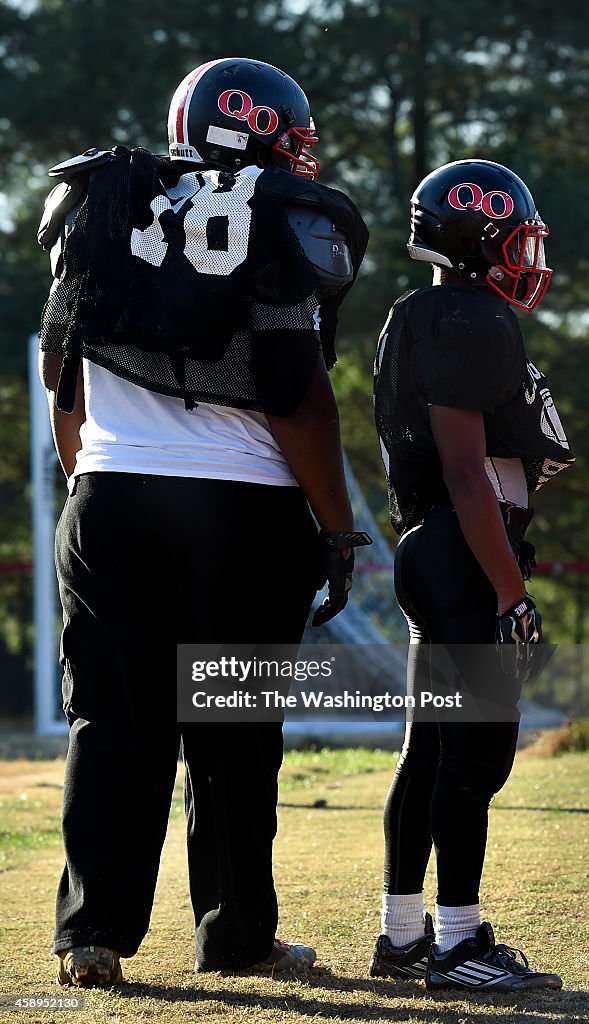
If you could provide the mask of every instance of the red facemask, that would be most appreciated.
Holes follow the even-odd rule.
[[[487,284],[511,304],[530,311],[536,308],[545,296],[552,276],[552,270],[546,267],[544,252],[544,240],[550,233],[546,225],[538,221],[520,224],[506,239],[501,246],[503,262],[490,268],[486,280]]]
[[[318,141],[313,123],[310,128],[292,127],[282,134],[272,148],[276,152],[290,161],[290,169],[293,174],[313,180],[317,179],[320,167],[319,160],[310,152]]]

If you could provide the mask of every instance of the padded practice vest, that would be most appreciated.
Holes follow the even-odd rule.
[[[527,359],[518,320],[500,299],[479,290],[434,286],[407,293],[396,301],[380,338],[375,367],[375,419],[387,475],[390,521],[398,534],[418,524],[430,510],[450,500],[429,421],[429,404],[478,410],[484,414],[487,456],[491,459],[521,459],[529,496],[574,460],[544,374]]]
[[[57,405],[71,409],[79,361],[83,357],[146,389],[183,399],[189,409],[199,402],[247,408],[278,415],[294,413],[309,386],[321,346],[328,369],[335,363],[335,336],[338,308],[350,285],[330,289],[321,282],[288,221],[287,210],[292,201],[317,205],[346,236],[356,277],[369,236],[357,209],[342,193],[298,178],[284,170],[247,167],[235,176],[216,171],[196,172],[140,149],[130,151],[117,147],[116,156],[89,174],[87,193],[64,245],[62,274],[52,289],[42,315],[40,349],[64,356]]]

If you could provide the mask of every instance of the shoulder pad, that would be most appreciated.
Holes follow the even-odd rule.
[[[322,285],[339,288],[353,281],[353,267],[351,253],[345,235],[317,205],[317,199],[297,196],[296,200],[288,205],[287,212],[288,221],[307,257],[316,271]]]
[[[80,202],[86,191],[86,182],[82,179],[74,178],[69,181],[60,181],[50,192],[45,202],[45,207],[37,235],[38,241],[45,251],[50,251],[58,240],[68,221],[68,215]]]
[[[103,164],[115,158],[113,150],[101,151],[95,148],[91,148],[82,154],[60,163],[49,169],[48,174],[53,177],[60,177],[68,180],[72,177],[90,170]]]

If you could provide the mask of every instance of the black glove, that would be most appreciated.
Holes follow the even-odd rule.
[[[527,581],[531,580],[532,576],[532,569],[536,568],[535,548],[529,541],[522,540],[518,550],[515,554],[523,579]]]
[[[335,531],[326,533],[322,530],[319,536],[321,547],[321,587],[326,579],[328,583],[328,596],[319,608],[315,611],[312,621],[313,627],[321,626],[336,616],[346,606],[348,599],[348,593],[352,586],[352,577],[354,566],[354,547],[369,545],[374,543],[367,533],[354,531]],[[351,549],[347,559],[343,555],[343,550]]]
[[[526,597],[503,613],[497,620],[496,640],[498,644],[506,643],[525,644],[538,644],[543,642],[541,616],[533,600],[527,594]]]
[[[532,599],[527,596],[497,618],[496,643],[500,658],[503,672],[520,683],[529,682],[542,671],[550,657],[550,651],[538,645],[543,645],[542,624],[541,616]]]
[[[532,570],[536,567],[535,550],[534,545],[524,539],[526,533],[534,514],[533,509],[520,507],[501,502],[500,507],[504,522],[508,539],[517,561],[524,580],[531,580]]]

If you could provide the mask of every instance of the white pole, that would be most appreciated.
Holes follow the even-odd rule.
[[[56,683],[58,658],[56,636],[56,620],[57,604],[54,559],[54,536],[55,526],[54,503],[55,494],[54,481],[57,458],[53,443],[46,394],[38,375],[38,337],[34,335],[29,338],[29,379],[31,426],[32,510],[34,571],[33,580],[33,601],[35,636],[34,641],[34,708],[35,730],[38,735],[56,735],[67,733],[67,722],[57,717]]]

